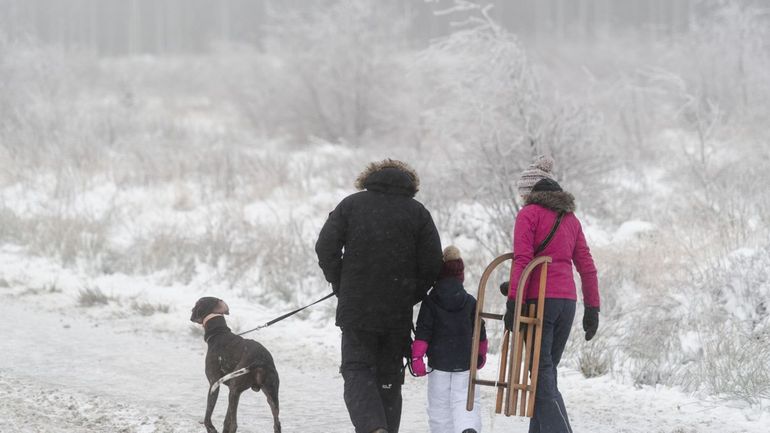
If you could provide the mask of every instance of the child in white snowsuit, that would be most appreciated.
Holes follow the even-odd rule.
[[[466,292],[463,286],[464,274],[464,265],[458,249],[451,245],[444,250],[444,262],[437,283],[423,302],[419,312],[412,351],[412,371],[418,376],[428,375],[428,414],[431,433],[481,433],[481,420],[477,393],[473,411],[466,411],[467,388],[469,379],[470,359],[476,302],[475,298]],[[479,369],[485,364],[488,344],[482,322],[478,364]],[[432,371],[428,374],[423,359],[426,354]]]

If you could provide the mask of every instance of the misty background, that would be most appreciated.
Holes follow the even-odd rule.
[[[770,397],[770,196],[770,129],[770,17],[764,1],[633,0],[363,1],[49,0],[0,0],[0,246],[6,258],[44,258],[58,269],[84,276],[80,283],[65,287],[56,279],[25,292],[29,297],[70,290],[81,308],[119,300],[125,294],[101,289],[95,279],[118,275],[146,282],[158,290],[182,286],[194,294],[216,290],[281,310],[316,299],[327,290],[312,248],[327,213],[348,193],[357,174],[369,161],[391,156],[411,163],[423,178],[418,198],[431,210],[445,244],[459,244],[465,257],[469,293],[489,260],[510,250],[510,236],[519,204],[514,181],[537,153],[554,155],[559,182],[573,194],[601,275],[602,316],[599,335],[588,345],[574,331],[564,362],[588,376],[617,375],[640,385],[667,385],[759,406]],[[178,306],[151,307],[148,314],[166,314]],[[323,309],[330,322],[334,306]]]
[[[269,35],[270,12],[325,4],[303,0],[162,0],[2,0],[0,4],[0,22],[7,35],[32,38],[42,43],[89,50],[107,56],[146,54],[194,54],[208,51],[213,42],[241,43],[261,45]],[[662,42],[694,30],[693,21],[709,15],[721,2],[693,0],[492,0],[481,3],[493,6],[488,13],[496,22],[526,41],[579,39],[590,41],[609,33],[637,32],[639,38],[650,43]],[[411,21],[406,33],[414,44],[423,46],[433,38],[442,36],[451,30],[451,20],[435,13],[445,10],[452,3],[446,0],[392,0],[384,3],[390,4],[394,16],[399,15]],[[762,6],[762,0],[747,0],[740,3],[746,6]]]

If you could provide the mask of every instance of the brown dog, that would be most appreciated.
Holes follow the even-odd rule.
[[[278,393],[279,387],[279,377],[271,355],[265,347],[253,340],[245,339],[231,332],[227,326],[223,316],[229,314],[229,309],[226,303],[220,299],[212,297],[203,297],[198,300],[192,310],[190,320],[203,326],[205,331],[204,338],[208,346],[205,364],[205,372],[210,385],[207,401],[207,406],[204,423],[208,433],[218,433],[211,421],[211,416],[219,394],[219,385],[223,383],[229,388],[229,397],[227,413],[225,418],[223,433],[235,433],[237,428],[237,410],[240,394],[250,388],[256,391],[263,390],[272,413],[275,433],[281,433]]]

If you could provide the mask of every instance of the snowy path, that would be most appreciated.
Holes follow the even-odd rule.
[[[137,329],[79,314],[65,316],[60,310],[46,311],[34,302],[2,294],[0,298],[0,314],[6,327],[0,351],[0,433],[66,432],[185,433],[205,431],[198,423],[203,416],[206,387],[203,371],[204,344],[199,337]],[[605,378],[585,380],[576,372],[567,371],[559,378],[576,432],[613,433],[627,432],[694,433],[767,432],[770,420],[767,413],[736,409],[695,400],[670,389],[637,389]],[[274,354],[281,376],[281,414],[285,432],[347,433],[352,431],[342,400],[342,380],[338,373],[336,348],[307,336],[297,324],[282,329],[267,329],[257,336]],[[407,378],[402,433],[427,433],[424,381]],[[267,406],[262,395],[249,392],[242,397],[239,414],[239,433],[272,432]],[[485,432],[527,432],[525,420],[490,415],[491,394],[484,391]],[[221,426],[226,400],[223,392],[215,413],[215,425]],[[321,329],[324,334],[337,332],[332,329]]]

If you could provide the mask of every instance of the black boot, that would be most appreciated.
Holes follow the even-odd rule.
[[[462,433],[476,433],[478,432],[474,429],[466,429],[465,431],[464,429]]]

